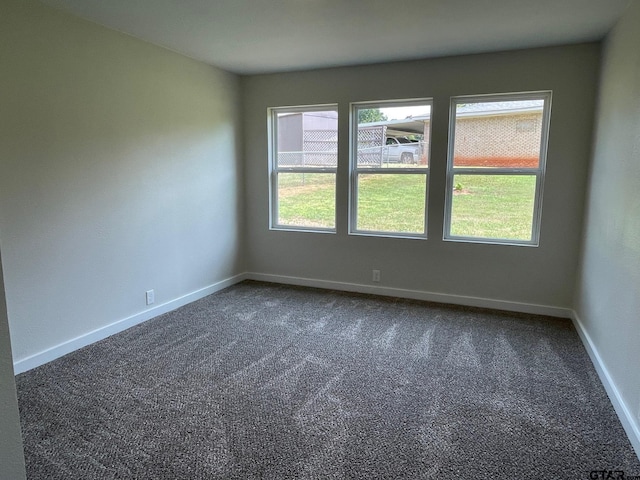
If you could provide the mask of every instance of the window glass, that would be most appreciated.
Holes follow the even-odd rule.
[[[501,239],[526,240],[531,238],[531,234],[536,184],[536,179],[534,175],[455,175],[452,196],[452,212],[451,235],[461,237],[499,238]]]
[[[335,224],[335,173],[286,173],[278,173],[277,183],[278,199],[278,225],[287,226],[303,226],[311,228],[333,228]]]
[[[352,104],[352,131],[351,212],[350,233],[378,234],[388,236],[426,236],[426,208],[431,126],[431,101],[427,99],[415,100]]]
[[[360,230],[384,232],[403,232],[415,234],[423,234],[425,229],[426,174],[411,175],[393,174],[374,174],[364,173],[359,175],[358,196],[358,214],[357,223]]]
[[[310,106],[294,108],[275,108],[270,110],[271,134],[271,228],[321,230],[335,230],[335,191],[338,143],[338,115],[337,106]]]
[[[460,97],[452,99],[448,172],[447,209],[445,232],[445,239],[532,244],[537,244],[539,238],[542,192],[547,138],[549,126],[550,91],[537,94],[512,94],[487,97]]]
[[[526,168],[539,168],[544,99],[537,100],[480,102],[456,104],[455,140],[453,165],[457,167],[511,168],[517,167]]]

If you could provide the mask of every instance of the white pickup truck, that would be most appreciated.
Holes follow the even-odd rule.
[[[420,156],[421,144],[417,141],[413,141],[403,137],[392,137],[390,136],[386,138],[385,146],[383,148],[383,163],[395,163],[414,164],[418,163]]]

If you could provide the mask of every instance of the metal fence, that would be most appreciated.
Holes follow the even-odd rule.
[[[282,167],[337,167],[337,132],[334,130],[305,130],[303,133],[302,151],[278,152],[278,165]]]
[[[365,166],[381,166],[391,163],[401,163],[401,151],[411,151],[413,163],[421,163],[425,150],[425,142],[416,142],[390,146],[385,144],[386,136],[386,126],[376,126],[374,127],[359,128],[358,135],[357,166],[361,167]],[[325,167],[336,168],[338,161],[338,149],[337,134],[336,130],[307,130],[303,132],[302,151],[282,151],[277,154],[278,167]]]
[[[382,165],[385,160],[385,156],[388,162],[388,149],[385,149],[386,126],[376,126],[378,127],[358,128],[358,137],[357,166],[373,166]]]

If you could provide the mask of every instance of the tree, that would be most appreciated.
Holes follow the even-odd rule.
[[[360,109],[358,112],[358,124],[376,122],[389,120],[387,116],[377,108],[372,108],[370,109]]]

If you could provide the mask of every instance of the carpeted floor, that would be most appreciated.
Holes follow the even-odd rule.
[[[478,479],[588,479],[593,470],[622,470],[628,475],[640,475],[640,465],[570,321],[250,282],[244,282],[16,377],[29,479],[394,479],[449,478]]]

